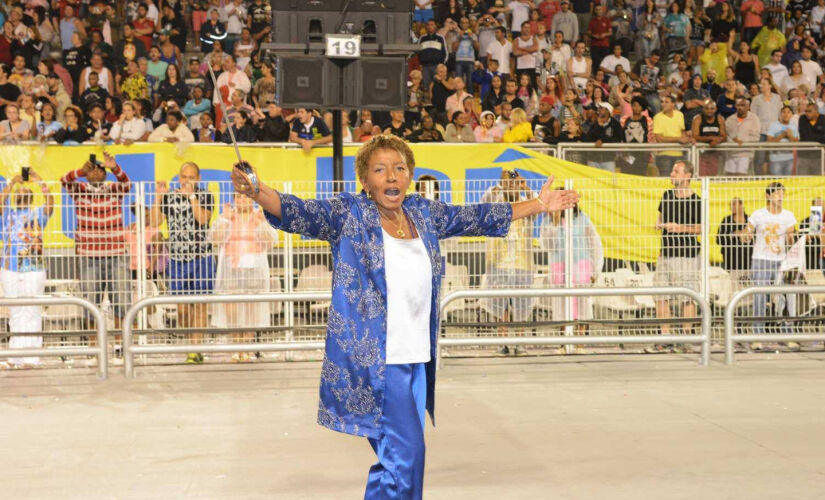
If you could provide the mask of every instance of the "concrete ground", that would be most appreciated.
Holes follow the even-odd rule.
[[[737,367],[728,368],[716,362],[709,368],[698,367],[695,355],[629,355],[459,359],[449,360],[437,383],[437,429],[427,428],[428,449],[425,494],[428,499],[808,499],[825,498],[825,352],[739,355]],[[0,466],[2,498],[117,498],[140,499],[222,498],[353,499],[362,497],[365,478],[374,456],[366,440],[328,431],[315,424],[319,362],[293,362],[244,365],[165,366],[139,367],[137,380],[127,381],[116,368],[107,382],[96,381],[90,369],[47,369],[0,372]]]

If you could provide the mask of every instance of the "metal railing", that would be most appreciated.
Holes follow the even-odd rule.
[[[708,366],[710,358],[711,333],[711,322],[712,314],[709,302],[697,292],[683,287],[626,287],[624,288],[521,289],[469,290],[454,291],[441,299],[440,306],[442,317],[447,305],[456,300],[470,298],[558,297],[615,296],[650,296],[681,295],[689,297],[699,304],[701,315],[701,335],[645,335],[623,336],[619,335],[597,336],[572,335],[572,330],[566,329],[565,335],[549,337],[498,337],[476,338],[438,338],[439,366],[442,360],[439,352],[442,347],[460,346],[523,345],[579,345],[639,343],[674,344],[701,344],[700,366]]]
[[[96,346],[82,347],[66,347],[22,349],[10,349],[0,351],[0,358],[27,357],[97,356],[97,371],[99,379],[104,380],[108,377],[108,333],[103,313],[93,304],[88,300],[77,297],[22,297],[20,298],[0,298],[0,307],[63,305],[74,305],[86,309],[93,316],[97,331],[96,335],[97,339]],[[24,335],[32,335],[35,333],[27,333]],[[12,331],[11,336],[16,335]]]
[[[217,295],[156,296],[140,300],[130,307],[123,322],[123,352],[125,376],[134,379],[134,355],[139,354],[162,354],[200,352],[250,352],[289,351],[323,349],[325,342],[294,342],[260,343],[202,344],[157,345],[149,346],[133,345],[133,330],[132,325],[139,311],[149,306],[161,304],[182,304],[197,303],[201,304],[222,303],[325,301],[331,300],[331,292],[316,292],[312,293],[271,293],[251,295],[235,294]]]
[[[774,333],[750,334],[735,334],[735,315],[738,304],[748,296],[759,294],[771,295],[793,293],[825,293],[825,286],[799,285],[773,285],[769,286],[754,286],[743,289],[736,293],[731,299],[725,310],[724,322],[725,328],[725,363],[732,366],[735,362],[734,341],[741,342],[748,342],[819,341],[825,341],[825,331],[815,334]],[[776,320],[782,321],[783,317],[775,316]]]

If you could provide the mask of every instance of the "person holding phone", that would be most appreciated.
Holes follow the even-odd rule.
[[[46,273],[43,257],[43,232],[54,209],[54,197],[38,174],[28,167],[23,167],[20,175],[15,176],[0,193],[0,239],[3,243],[0,255],[0,279],[6,298],[44,296]],[[42,337],[33,335],[15,336],[15,333],[36,333],[42,330],[42,309],[39,305],[10,307],[9,328],[12,335],[9,341],[9,349],[42,348]],[[14,367],[33,367],[39,363],[39,357],[9,358],[9,364]],[[43,205],[35,207],[33,193],[27,182],[35,183],[43,194],[45,201]]]
[[[108,295],[115,318],[115,329],[120,329],[120,323],[130,302],[129,260],[127,254],[126,228],[123,223],[123,199],[132,190],[129,176],[117,163],[114,157],[104,152],[104,160],[101,164],[93,153],[80,169],[73,169],[61,178],[61,183],[74,202],[74,213],[68,215],[75,220],[75,250],[78,257],[78,273],[82,293],[89,300],[98,305],[102,303],[104,290]],[[106,181],[107,169],[116,177],[115,183]],[[89,336],[90,343],[94,344],[94,336]],[[79,181],[85,177],[86,182]]]

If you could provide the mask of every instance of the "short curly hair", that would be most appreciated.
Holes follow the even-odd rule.
[[[408,144],[402,139],[393,135],[375,135],[359,149],[356,155],[355,164],[356,174],[359,180],[364,180],[367,176],[368,163],[374,153],[379,150],[386,149],[396,150],[404,159],[409,171],[411,180],[414,176],[415,162],[414,155]]]

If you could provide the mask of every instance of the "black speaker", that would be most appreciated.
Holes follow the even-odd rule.
[[[345,106],[349,107],[366,108],[377,111],[403,110],[407,100],[407,62],[406,57],[362,57],[346,67],[344,77]]]
[[[302,56],[280,55],[277,59],[277,96],[281,106],[291,108],[321,108],[335,105],[339,99],[339,85],[338,68],[328,59],[315,56]]]
[[[398,44],[411,44],[412,7],[408,4],[402,10],[404,3],[389,3],[385,4],[371,0],[353,0],[345,13],[341,16],[341,9],[333,10],[321,9],[318,5],[309,10],[307,0],[273,0],[272,42],[279,44],[300,44],[324,42],[324,34],[347,32],[362,35],[363,43]],[[293,2],[297,2],[296,9],[282,9]],[[337,0],[332,3],[337,5]]]

